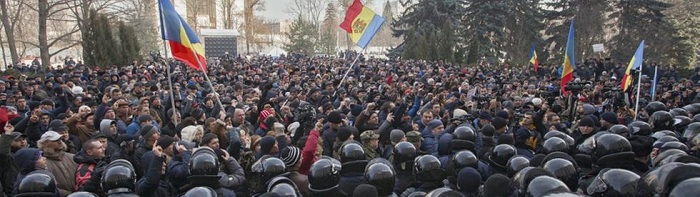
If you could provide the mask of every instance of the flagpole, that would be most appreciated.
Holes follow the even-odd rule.
[[[655,100],[656,90],[658,69],[658,66],[659,65],[655,66],[653,82],[651,89],[651,94],[650,92],[651,98],[651,102],[654,102]]]
[[[217,103],[222,109],[222,111],[224,106],[223,106],[222,102],[221,102],[217,92],[214,90],[214,86],[213,86],[209,77],[208,78],[207,70],[204,69],[201,62],[198,57],[198,56],[193,48],[191,51],[193,56],[197,63],[199,68],[202,70],[202,74],[203,73],[205,78],[213,92],[216,99]]]
[[[637,120],[638,115],[639,101],[641,86],[641,80],[643,65],[640,65],[639,67],[638,82],[636,98],[635,107],[635,115],[634,120]]]
[[[345,73],[340,82],[338,86],[334,92],[333,96],[335,96],[338,90],[342,85],[350,71],[352,70],[355,64],[363,52],[364,52],[365,48],[362,48],[362,49],[355,58],[351,64],[349,68]]]
[[[166,69],[168,79],[168,83],[170,94],[169,92],[170,97],[171,107],[173,110],[173,115],[176,115],[178,107],[176,106],[175,99],[175,93],[173,89],[172,80],[172,74],[168,58],[168,54],[169,54],[167,45],[167,41],[163,38],[162,43],[164,52],[164,56],[163,62]],[[159,3],[159,13],[161,20],[161,26],[164,26],[163,21],[162,23],[163,15],[162,10],[160,2]],[[179,125],[178,124],[178,120],[171,117],[166,117],[168,118],[172,121],[175,126]],[[165,28],[161,27],[162,35],[164,35],[165,34],[164,29]]]

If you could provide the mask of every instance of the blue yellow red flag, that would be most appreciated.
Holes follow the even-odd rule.
[[[562,68],[561,80],[560,82],[561,90],[566,94],[569,92],[566,88],[569,82],[573,80],[573,73],[575,66],[575,57],[574,52],[575,54],[574,39],[575,32],[574,25],[574,19],[571,22],[567,40],[565,56],[564,61]]]
[[[174,7],[169,0],[159,0],[159,5],[161,28],[161,36],[163,40],[167,40],[170,47],[173,58],[174,58],[183,62],[193,69],[206,71],[206,64],[205,53],[202,44],[195,33],[181,16],[176,11]]]
[[[537,71],[538,69],[539,63],[535,48],[535,46],[532,46],[532,47],[529,60],[530,63],[533,64],[534,70]]]
[[[627,68],[626,68],[624,76],[622,78],[621,87],[623,91],[623,92],[627,90],[632,83],[633,81],[631,74],[632,69],[633,70],[638,70],[641,65],[642,65],[643,59],[644,44],[645,42],[643,39],[640,43]]]
[[[350,36],[351,40],[357,44],[360,47],[364,49],[366,47],[382,25],[384,21],[383,17],[376,14],[370,9],[362,4],[360,0],[354,0],[353,4],[349,7],[346,14],[345,19],[340,25],[341,28],[347,32]]]

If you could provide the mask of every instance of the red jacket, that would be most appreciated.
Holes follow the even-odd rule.
[[[302,158],[299,173],[306,175],[307,175],[308,172],[311,166],[314,162],[318,160],[317,156],[316,155],[318,142],[320,135],[318,131],[314,130],[312,130],[309,135],[301,154],[302,154]]]

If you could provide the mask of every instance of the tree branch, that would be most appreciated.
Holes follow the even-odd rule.
[[[76,43],[73,43],[56,51],[52,53],[49,53],[49,55],[50,57],[55,55],[66,50],[71,48],[80,44],[79,42],[74,42]]]
[[[46,46],[51,47],[58,42],[62,40],[62,39],[72,35],[80,31],[80,29],[76,28],[74,28],[71,32],[67,33],[53,39],[53,40]]]

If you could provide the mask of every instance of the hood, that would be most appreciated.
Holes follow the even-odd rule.
[[[82,163],[97,164],[97,162],[94,158],[90,157],[82,150],[78,152],[78,153],[74,155],[73,160],[77,163],[79,164]]]
[[[21,149],[14,154],[16,164],[17,164],[19,172],[23,174],[25,174],[35,170],[36,161],[38,160],[42,153],[41,151],[35,148],[23,148],[25,149]]]
[[[110,124],[115,121],[114,120],[108,119],[104,119],[100,122],[99,127],[99,131],[100,133],[104,133],[109,134],[109,132]]]

